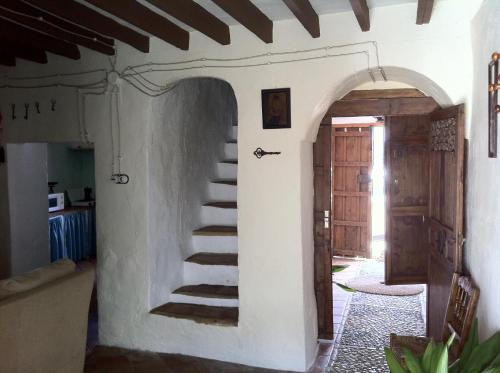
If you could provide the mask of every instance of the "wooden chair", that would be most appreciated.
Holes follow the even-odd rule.
[[[455,341],[450,350],[450,362],[459,357],[469,336],[472,324],[474,320],[479,297],[479,289],[474,287],[470,278],[455,273],[452,280],[451,291],[448,304],[447,311],[442,340],[444,341],[448,340],[452,333],[456,333]],[[417,356],[421,356],[424,352],[427,345],[430,341],[429,337],[409,336],[401,336],[394,334],[390,334],[390,345],[397,357],[401,359],[403,355],[402,350],[406,348],[413,352]]]

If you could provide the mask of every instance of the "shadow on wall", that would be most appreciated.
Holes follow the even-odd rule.
[[[439,105],[444,107],[452,105],[452,101],[447,93],[435,82],[426,76],[413,70],[392,66],[384,66],[383,69],[388,80],[392,82],[400,82],[418,89],[427,95],[433,97]],[[367,71],[360,71],[349,76],[339,85],[325,96],[322,101],[317,104],[313,112],[313,121],[314,125],[310,126],[307,138],[314,142],[317,135],[320,123],[329,108],[335,101],[340,99],[348,93],[363,84],[373,82]],[[376,89],[384,89],[383,82],[376,81],[382,84]],[[375,75],[378,79],[379,74]]]
[[[195,78],[178,81],[171,91],[153,101],[150,145],[148,149],[149,167],[149,224],[151,276],[150,283],[150,308],[166,303],[171,292],[182,284],[184,259],[192,253],[192,231],[200,226],[201,204],[208,199],[208,184],[215,176],[217,162],[223,159],[224,144],[229,137],[232,125],[237,124],[237,107],[236,100],[232,87],[226,82],[212,78]]]

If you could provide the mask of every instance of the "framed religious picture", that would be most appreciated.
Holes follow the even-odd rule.
[[[262,113],[263,129],[270,129],[291,128],[290,107],[290,88],[282,88],[278,89],[269,89],[261,91],[262,107]]]

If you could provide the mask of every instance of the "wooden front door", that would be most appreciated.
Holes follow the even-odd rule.
[[[319,130],[316,142],[313,148],[314,182],[314,244],[315,288],[318,317],[318,337],[324,339],[333,339],[333,312],[332,289],[332,254],[330,236],[331,238],[331,223],[330,223],[331,211],[331,125],[322,125]]]
[[[429,152],[428,147],[430,124],[429,116],[425,115],[417,116],[398,116],[386,118],[385,139],[386,189],[386,245],[385,282],[388,284],[425,283],[427,279],[428,252],[427,229],[429,198]]]
[[[442,338],[445,316],[453,273],[462,271],[463,229],[464,135],[464,106],[460,105],[435,111],[431,116],[430,143],[430,193],[429,214],[430,218],[429,231],[430,250],[429,261],[428,297],[428,334],[437,340]]]
[[[341,256],[363,257],[368,259],[371,255],[370,251],[371,231],[371,179],[372,157],[372,128],[368,125],[357,127],[333,127],[332,136],[333,182],[333,221],[332,238],[333,254]]]

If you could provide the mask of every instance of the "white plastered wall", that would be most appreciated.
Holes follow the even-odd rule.
[[[498,285],[500,277],[499,267],[500,263],[500,198],[498,194],[500,183],[500,159],[488,158],[488,128],[487,69],[493,52],[500,52],[500,28],[497,17],[500,13],[500,2],[493,0],[486,0],[473,21],[472,34],[472,42],[474,54],[474,79],[472,109],[472,121],[469,145],[469,153],[466,204],[466,225],[465,262],[481,291],[478,313],[480,337],[484,339],[500,329],[500,291]]]
[[[316,308],[313,289],[312,146],[320,120],[331,103],[351,89],[369,81],[365,55],[356,55],[320,60],[234,69],[209,68],[149,75],[151,79],[171,82],[193,76],[211,76],[227,81],[235,92],[238,109],[238,205],[240,321],[238,328],[223,328],[149,315],[148,303],[150,241],[148,237],[148,187],[144,181],[148,179],[148,136],[145,128],[151,128],[151,100],[124,84],[122,94],[122,134],[124,154],[123,168],[133,178],[128,186],[116,186],[109,181],[109,130],[106,100],[98,96],[88,97],[86,115],[91,137],[96,143],[96,186],[100,201],[97,211],[98,233],[98,270],[101,343],[139,349],[182,353],[266,367],[302,371],[310,366],[316,351]],[[352,12],[320,17],[322,37],[313,40],[296,20],[274,22],[274,44],[266,45],[240,26],[231,27],[232,46],[220,46],[198,33],[191,33],[191,52],[181,52],[153,38],[150,54],[144,55],[120,43],[118,50],[117,68],[152,61],[175,61],[204,57],[238,57],[276,51],[289,51],[371,40],[377,41],[380,51],[380,60],[390,79],[414,86],[429,94],[436,94],[442,104],[470,102],[471,76],[470,20],[479,1],[445,0],[436,3],[431,24],[423,26],[415,26],[416,4],[410,4],[372,9],[371,14],[371,31],[362,34]],[[61,138],[65,141],[78,139],[78,128],[75,123],[75,97],[60,87],[44,93],[8,90],[2,93],[2,108],[11,102],[21,103],[30,98],[57,97],[59,112],[47,114],[53,117],[24,123],[6,121],[7,141],[16,142]],[[291,87],[292,128],[285,130],[262,130],[260,89]],[[15,74],[37,74],[54,70],[61,72],[109,66],[107,58],[86,52],[82,62],[70,63],[56,57],[47,68],[22,63]],[[282,151],[281,155],[256,159],[252,154],[257,146],[269,151]],[[337,50],[341,53],[365,50],[363,45]],[[371,65],[375,60],[374,50],[369,48]]]

